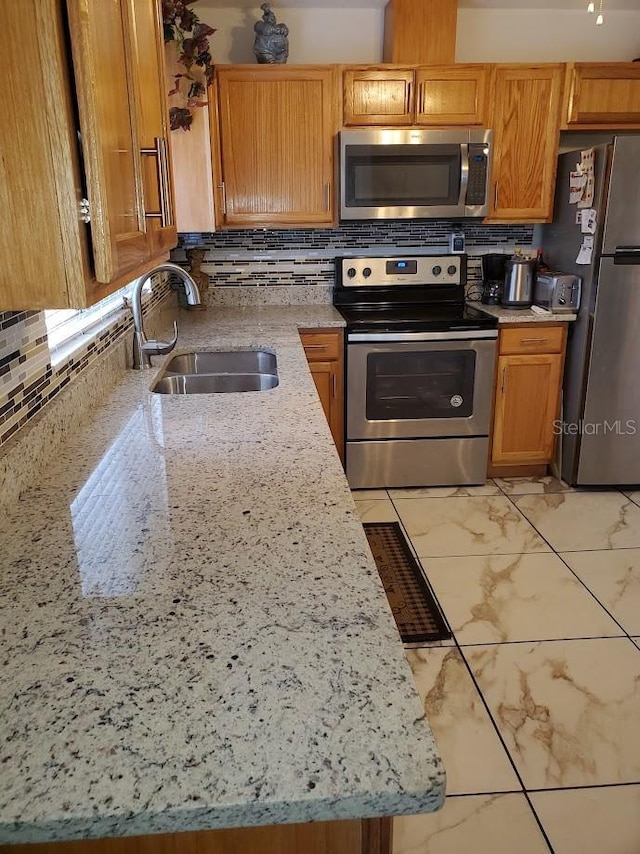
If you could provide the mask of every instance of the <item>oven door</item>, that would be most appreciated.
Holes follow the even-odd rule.
[[[497,336],[496,329],[464,332],[406,333],[349,333],[347,339],[347,437],[348,441],[376,439],[487,436],[489,431],[493,391]]]

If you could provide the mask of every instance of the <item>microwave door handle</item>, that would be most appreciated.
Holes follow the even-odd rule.
[[[466,203],[467,190],[469,177],[469,145],[465,143],[460,145],[461,155],[461,169],[460,192],[458,204],[458,207],[462,209],[465,207]]]

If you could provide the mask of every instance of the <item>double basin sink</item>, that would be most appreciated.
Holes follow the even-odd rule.
[[[173,357],[150,390],[159,394],[193,394],[262,391],[276,387],[279,381],[275,354],[262,350],[247,351],[195,352],[181,354]]]

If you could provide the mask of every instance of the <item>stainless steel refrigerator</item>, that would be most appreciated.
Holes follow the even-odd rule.
[[[582,277],[582,299],[577,322],[570,325],[563,393],[563,408],[560,447],[560,466],[563,479],[574,485],[628,485],[640,483],[640,135],[616,136],[612,144],[595,146],[595,181],[593,207],[598,213],[592,258],[589,264],[575,264],[584,236],[576,220],[577,205],[569,203],[570,174],[581,159],[580,149],[559,156],[554,222],[543,229],[543,254],[552,269]]]

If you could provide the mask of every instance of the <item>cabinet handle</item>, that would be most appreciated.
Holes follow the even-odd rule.
[[[328,213],[331,212],[331,182],[326,182],[325,190],[326,192],[326,210]]]
[[[305,344],[304,347],[305,350],[325,350],[329,347],[328,346],[327,344]]]
[[[502,376],[502,380],[501,391],[503,395],[506,391],[507,385],[507,366],[503,367]]]
[[[161,219],[161,227],[166,227],[172,224],[172,215],[169,186],[169,178],[167,148],[165,139],[161,137],[155,137],[153,148],[142,148],[140,153],[145,156],[152,156],[156,158],[156,162],[158,186],[158,191],[160,207],[160,211],[145,211],[145,218],[150,218]]]
[[[499,191],[498,189],[499,183],[500,182],[496,181],[494,187],[494,209],[498,209],[498,195]]]
[[[226,189],[224,181],[217,185],[220,190],[221,189],[223,214],[226,215],[227,213],[227,206]]]
[[[412,113],[411,105],[412,89],[412,84],[409,82],[407,85],[407,96],[406,113]]]
[[[337,389],[336,374],[332,372],[331,377],[331,396],[334,401],[337,397]]]
[[[535,338],[524,338],[520,339],[520,343],[524,345],[525,344],[540,344],[545,343],[548,339],[545,337],[541,337]]]

